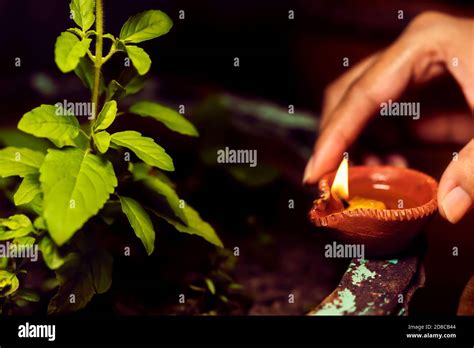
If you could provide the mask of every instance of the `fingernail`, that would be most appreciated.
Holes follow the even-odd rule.
[[[312,155],[309,160],[306,166],[303,177],[303,184],[307,182],[308,178],[309,179],[313,164],[314,160],[314,155]]]
[[[472,203],[471,197],[469,195],[464,189],[459,186],[457,186],[448,193],[444,198],[442,204],[443,209],[447,219],[453,224],[459,221],[469,209],[471,207]]]

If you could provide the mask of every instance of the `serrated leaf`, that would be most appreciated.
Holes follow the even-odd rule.
[[[203,238],[209,242],[219,247],[223,247],[222,242],[211,225],[204,221],[197,212],[192,207],[185,203],[184,208],[183,208],[187,223],[187,225],[182,224],[182,223],[163,215],[156,213],[161,217],[176,228],[180,232],[191,234],[199,236]]]
[[[95,6],[95,0],[72,0],[70,4],[70,9],[72,12],[74,21],[78,26],[82,28],[84,32],[91,28],[95,20],[94,10]]]
[[[193,136],[197,136],[199,135],[197,130],[192,123],[174,109],[164,106],[154,102],[148,101],[141,101],[134,104],[130,107],[130,112],[134,113],[144,117],[150,117],[164,124],[168,128],[181,134]]]
[[[131,45],[126,45],[126,50],[129,57],[133,65],[136,69],[139,75],[145,75],[149,70],[151,66],[151,60],[148,54],[141,48],[137,46]]]
[[[155,237],[155,232],[150,218],[146,211],[142,207],[138,202],[133,199],[128,197],[120,196],[121,207],[134,231],[137,236],[142,242],[146,250],[148,255],[151,255],[154,249]]]
[[[111,100],[104,104],[104,105],[101,111],[98,116],[97,120],[95,123],[95,130],[98,131],[107,129],[113,122],[115,119],[117,112],[117,104],[115,100]]]
[[[7,147],[0,150],[0,176],[3,178],[11,176],[16,176],[25,177],[25,176],[37,173],[44,159],[44,155],[43,153],[26,148]]]
[[[91,217],[97,214],[117,185],[117,180],[111,163],[92,154],[75,148],[69,148],[65,150],[49,150],[40,169],[40,177],[41,187],[44,195],[43,206],[43,215],[45,219],[51,236],[57,245],[62,245],[70,239],[79,228]]]
[[[83,56],[80,60],[74,71],[76,75],[80,78],[84,85],[92,92],[94,80],[94,67],[92,61],[87,56]],[[101,73],[99,84],[99,95],[101,95],[105,89],[105,82],[103,77]]]
[[[119,38],[127,43],[137,43],[156,38],[169,32],[173,24],[171,19],[164,13],[158,10],[150,10],[135,15],[129,18],[122,28],[120,34]]]
[[[39,175],[37,174],[26,175],[14,195],[14,202],[16,206],[30,203],[39,193],[40,195],[41,191],[39,180]]]
[[[94,142],[98,150],[102,153],[106,153],[110,145],[110,141],[111,137],[109,133],[106,131],[101,131],[101,132],[93,134],[93,136]]]
[[[92,40],[88,38],[81,40],[75,35],[69,32],[62,32],[60,36],[57,38],[55,46],[55,61],[59,69],[64,73],[72,71],[76,68],[79,63],[80,59],[85,56],[90,46]]]
[[[44,104],[24,114],[17,127],[24,132],[34,135],[38,137],[46,138],[54,142],[59,146],[69,145],[74,143],[74,139],[79,135],[80,131],[79,123],[76,117],[67,113],[63,116],[63,112],[67,111],[58,106]]]
[[[172,159],[165,151],[162,147],[155,143],[152,138],[144,137],[138,132],[134,131],[125,131],[112,134],[111,138],[111,142],[119,146],[125,147],[134,152],[137,156],[139,158],[148,164],[167,171],[173,171],[174,167]]]
[[[9,272],[5,270],[0,270],[0,298],[8,296],[12,294],[19,289],[19,281],[15,274]]]

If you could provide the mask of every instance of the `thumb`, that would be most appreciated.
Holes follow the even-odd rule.
[[[452,223],[458,222],[469,210],[473,208],[474,196],[474,138],[457,154],[453,154],[453,159],[444,172],[440,181],[438,193],[438,202],[440,214],[445,218]]]

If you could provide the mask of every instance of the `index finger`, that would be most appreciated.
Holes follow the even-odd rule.
[[[426,45],[430,40],[425,37],[423,42],[413,40],[411,36],[403,36],[391,46],[357,79],[350,86],[339,103],[329,115],[328,120],[321,132],[305,171],[303,183],[316,183],[320,177],[328,171],[334,169],[341,160],[343,153],[354,140],[369,120],[380,108],[380,104],[385,101],[398,98],[414,76],[424,72],[433,63],[439,63],[437,55],[433,53],[433,48]]]

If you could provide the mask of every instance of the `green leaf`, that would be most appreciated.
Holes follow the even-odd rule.
[[[19,246],[21,247],[24,246],[33,246],[36,241],[35,237],[25,236],[23,237],[19,237],[14,239],[10,245],[10,248],[15,248]]]
[[[113,42],[115,42],[116,39],[115,36],[109,33],[107,33],[103,35],[103,39],[104,38],[110,39]]]
[[[111,136],[110,135],[107,131],[101,131],[101,132],[93,134],[93,139],[96,146],[98,150],[102,153],[106,153],[110,145]]]
[[[39,180],[39,175],[37,174],[26,175],[25,177],[14,195],[14,202],[16,206],[26,204],[31,202],[37,195],[41,193],[41,190]]]
[[[205,281],[208,288],[212,295],[215,295],[216,293],[216,289],[214,284],[212,280],[208,278],[205,278]]]
[[[0,150],[0,176],[4,178],[11,176],[17,176],[24,177],[28,175],[37,173],[44,159],[44,155],[43,153],[26,148],[7,147]]]
[[[91,28],[95,20],[94,10],[95,6],[95,0],[72,0],[70,4],[70,9],[73,15],[73,18],[76,24],[83,29],[84,32]]]
[[[24,204],[24,209],[25,209],[34,213],[37,215],[41,215],[43,211],[43,200],[42,195],[36,195],[33,200],[29,203],[25,205]]]
[[[191,234],[199,236],[203,238],[209,242],[219,247],[223,247],[222,241],[219,238],[214,230],[211,225],[201,219],[200,215],[193,208],[186,204],[185,204],[183,208],[187,223],[187,226],[181,223],[167,217],[163,215],[157,213],[157,215],[161,217],[176,228],[180,232]]]
[[[21,289],[17,291],[15,295],[15,298],[21,299],[30,302],[39,302],[40,300],[40,296],[35,292],[31,290],[27,289]]]
[[[142,90],[146,81],[146,77],[138,74],[135,68],[131,67],[123,70],[118,80],[111,80],[107,88],[107,92],[106,101],[114,99],[117,100],[129,95],[135,94]]]
[[[16,238],[24,237],[34,231],[32,224],[29,218],[22,214],[18,214],[10,217],[6,219],[0,219],[0,241],[9,240]]]
[[[77,66],[74,71],[76,75],[80,78],[84,85],[92,92],[94,80],[94,66],[91,60],[87,56],[83,56],[80,60]],[[103,75],[101,74],[99,82],[99,95],[101,95],[105,89],[105,83]]]
[[[180,199],[176,192],[172,186],[166,182],[157,177],[151,176],[142,179],[146,187],[157,193],[165,198],[168,204],[175,214],[178,217],[185,223],[187,222],[185,214],[184,209],[180,207]]]
[[[105,250],[100,250],[94,254],[94,257],[89,260],[91,265],[93,281],[96,292],[100,294],[107,292],[111,286],[112,282],[112,278],[113,260],[112,256]]]
[[[46,230],[46,224],[44,218],[40,216],[38,216],[33,222],[33,226],[38,230]]]
[[[115,100],[111,100],[113,101],[108,101],[103,107],[100,113],[99,113],[97,121],[95,123],[95,130],[98,131],[107,129],[113,122],[115,119],[117,112],[117,104]]]
[[[83,255],[72,254],[65,264],[56,271],[56,276],[59,282],[59,289],[57,293],[51,300],[48,307],[48,314],[60,314],[73,312],[85,307],[96,293],[104,293],[110,288],[112,280],[112,257],[104,250],[94,250]],[[70,298],[71,293],[75,295],[75,301],[71,303]]]
[[[135,94],[142,90],[146,81],[146,77],[139,75],[137,75],[133,77],[126,83],[125,83],[124,87],[126,91],[126,95],[130,95]]]
[[[12,239],[16,238],[20,238],[26,236],[32,232],[33,230],[31,229],[23,228],[16,230],[7,230],[3,228],[0,227],[0,241],[12,240]]]
[[[154,168],[150,166],[145,163],[141,162],[132,163],[134,162],[129,162],[128,168],[129,170],[133,175],[134,180],[138,181],[147,178],[147,177],[152,174],[150,173],[153,169]]]
[[[155,237],[155,232],[150,218],[146,211],[142,207],[138,202],[133,199],[128,197],[120,196],[121,207],[134,231],[137,236],[142,242],[145,247],[148,255],[151,255],[154,249]]]
[[[25,215],[21,214],[17,214],[5,219],[4,218],[0,219],[0,226],[6,227],[7,228],[11,230],[17,230],[23,228],[30,228],[32,224],[30,219]]]
[[[30,149],[42,152],[46,152],[49,147],[51,147],[49,141],[45,139],[38,138],[30,134],[25,133],[19,130],[15,127],[16,128],[6,128],[0,129],[0,144],[4,146],[21,147],[26,147]]]
[[[173,24],[171,19],[164,13],[158,10],[150,10],[135,15],[129,18],[122,28],[120,34],[119,38],[127,43],[137,43],[156,38],[169,32]]]
[[[163,123],[168,128],[181,134],[193,136],[199,136],[198,132],[192,123],[188,121],[185,117],[173,109],[170,108],[151,101],[141,101],[134,104],[130,107],[130,112],[146,117],[150,117],[154,119]]]
[[[72,71],[76,68],[79,63],[80,59],[85,56],[88,50],[92,40],[88,38],[81,40],[75,35],[69,32],[62,32],[60,36],[57,38],[55,46],[55,61],[59,69],[64,73]]]
[[[48,308],[48,314],[57,314],[73,312],[85,307],[94,296],[95,292],[90,269],[90,264],[86,262],[77,254],[73,254],[73,257],[68,260],[69,261],[56,271],[56,277],[59,282],[59,288],[57,292],[50,301]],[[72,295],[74,295],[74,301],[70,301]]]
[[[139,158],[148,164],[167,171],[173,171],[174,167],[172,159],[165,151],[162,147],[155,143],[153,139],[148,137],[143,137],[139,132],[133,131],[125,131],[112,134],[111,138],[111,142],[119,146],[122,146],[127,148],[134,152],[137,156]]]
[[[111,80],[107,88],[106,95],[106,100],[119,99],[126,94],[126,90],[119,82],[115,80]]]
[[[139,75],[145,75],[149,70],[151,66],[151,60],[148,54],[141,48],[137,46],[131,45],[126,45],[126,50],[129,57],[133,65],[136,69]]]
[[[44,195],[43,210],[43,215],[45,219],[51,236],[57,245],[62,245],[70,239],[79,228],[91,217],[97,214],[117,185],[117,180],[111,163],[92,154],[75,148],[69,148],[65,150],[49,150],[40,169],[40,177],[41,187]]]
[[[84,131],[78,134],[78,136],[73,139],[66,138],[63,140],[59,140],[53,141],[57,147],[61,148],[65,146],[72,146],[76,147],[85,151],[89,149],[90,143],[90,141],[88,137]]]
[[[0,270],[0,297],[5,297],[10,295],[14,293],[19,287],[19,281],[15,274],[13,274],[5,270]]]
[[[60,145],[73,143],[75,138],[79,135],[80,131],[79,123],[76,117],[57,105],[48,105],[44,104],[23,115],[17,127],[24,132],[40,137],[46,138]]]
[[[71,28],[68,28],[67,31],[72,33],[79,37],[79,38],[83,38],[85,33],[82,30],[75,27]]]
[[[0,257],[0,270],[5,269],[8,267],[9,258],[5,257]]]
[[[45,235],[39,242],[38,247],[42,254],[45,263],[49,269],[54,270],[58,269],[63,266],[63,265],[67,260],[67,258],[62,256],[61,255],[58,248],[53,241],[49,236]]]

